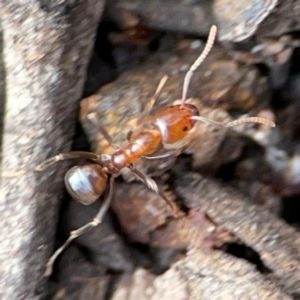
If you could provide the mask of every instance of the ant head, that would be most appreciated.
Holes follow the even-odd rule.
[[[170,107],[166,107],[161,109],[153,115],[152,127],[153,126],[158,129],[162,137],[163,143],[170,144],[176,143],[186,137],[193,128],[195,123],[195,121],[192,117],[200,116],[197,108],[195,105],[188,103],[183,106],[180,104],[174,105]]]

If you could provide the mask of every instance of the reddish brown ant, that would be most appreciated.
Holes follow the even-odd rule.
[[[180,142],[184,139],[194,126],[197,121],[203,121],[217,126],[228,127],[243,123],[250,122],[261,123],[272,127],[276,126],[273,122],[264,118],[254,117],[240,119],[225,124],[218,122],[199,116],[198,110],[194,105],[186,103],[187,92],[191,78],[194,72],[203,61],[210,51],[213,45],[216,35],[217,30],[216,26],[212,26],[209,35],[208,40],[202,53],[190,68],[185,77],[181,104],[163,108],[152,115],[149,115],[154,103],[166,81],[167,77],[163,77],[153,97],[151,98],[145,111],[138,121],[139,126],[128,135],[128,143],[124,146],[119,148],[110,154],[98,154],[90,152],[75,152],[63,153],[46,160],[36,167],[36,170],[41,171],[58,161],[67,159],[82,158],[92,161],[94,163],[79,166],[75,166],[68,171],[65,176],[65,185],[72,198],[83,204],[88,205],[94,202],[105,192],[103,204],[97,214],[91,222],[76,230],[72,231],[68,239],[51,257],[47,264],[46,276],[51,274],[54,261],[57,257],[73,239],[85,233],[89,228],[94,227],[101,223],[110,205],[114,178],[119,175],[120,171],[125,167],[129,168],[132,172],[152,190],[158,193],[158,188],[156,184],[150,177],[133,168],[133,163],[138,159],[144,157],[150,159],[172,155],[176,155]],[[97,129],[101,131],[110,144],[112,144],[111,138],[97,121],[95,113],[89,115],[89,119],[93,122]]]

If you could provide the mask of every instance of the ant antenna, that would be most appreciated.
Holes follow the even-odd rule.
[[[203,51],[190,68],[185,77],[183,86],[182,101],[181,106],[183,106],[186,100],[187,93],[188,89],[192,76],[194,72],[201,64],[207,56],[212,48],[212,47],[214,43],[217,32],[217,26],[213,25],[210,30],[207,42]]]
[[[258,117],[250,117],[239,119],[234,120],[227,123],[223,123],[219,122],[200,116],[192,116],[191,119],[197,121],[201,121],[206,123],[211,124],[218,126],[225,127],[232,127],[240,124],[247,123],[258,123],[266,125],[271,127],[275,127],[276,126],[274,122],[270,120],[264,118]]]

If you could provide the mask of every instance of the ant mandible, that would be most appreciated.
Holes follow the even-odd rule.
[[[65,175],[65,185],[67,190],[73,199],[83,204],[88,205],[94,202],[105,192],[103,203],[93,220],[82,227],[71,232],[69,237],[63,245],[55,251],[49,260],[46,267],[45,276],[51,275],[53,264],[57,257],[67,246],[70,242],[87,231],[90,227],[95,227],[101,223],[110,205],[112,194],[114,178],[118,176],[120,172],[123,168],[128,168],[143,182],[152,190],[159,194],[158,187],[153,179],[133,167],[133,163],[140,158],[144,157],[150,159],[159,158],[177,154],[178,147],[194,126],[197,121],[200,121],[223,127],[229,127],[248,122],[261,123],[272,127],[276,126],[273,122],[263,118],[253,117],[238,119],[224,124],[204,117],[200,116],[198,110],[194,105],[186,103],[187,93],[190,81],[194,72],[201,64],[210,51],[214,43],[217,31],[217,27],[212,25],[207,42],[203,51],[190,68],[186,75],[184,80],[181,104],[168,107],[162,108],[152,115],[150,115],[151,110],[167,79],[167,75],[162,78],[154,95],[149,101],[145,110],[137,122],[140,125],[128,134],[128,142],[125,146],[120,147],[110,154],[98,154],[90,152],[75,151],[67,153],[60,154],[48,159],[37,166],[35,170],[42,171],[54,163],[62,160],[79,158],[92,161],[93,163],[72,167]],[[91,113],[88,117],[93,124],[103,133],[103,129],[97,121],[95,113]],[[111,145],[112,143],[110,136],[104,130],[104,136]]]

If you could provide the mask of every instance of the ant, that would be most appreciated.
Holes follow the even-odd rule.
[[[116,148],[112,154],[98,154],[90,152],[75,151],[67,153],[62,153],[46,160],[36,167],[35,171],[43,171],[55,162],[67,159],[86,159],[93,163],[82,165],[77,165],[71,168],[65,175],[65,185],[67,190],[73,199],[85,205],[88,205],[94,202],[104,193],[104,198],[103,203],[93,220],[80,228],[71,232],[69,237],[61,247],[56,250],[49,260],[46,266],[45,276],[50,276],[54,262],[58,256],[68,245],[73,240],[84,233],[90,228],[95,227],[101,223],[109,207],[112,198],[113,182],[123,168],[128,168],[149,188],[159,194],[158,186],[152,178],[137,170],[133,167],[133,163],[140,158],[152,159],[165,157],[173,155],[178,155],[178,149],[185,138],[192,129],[197,121],[209,123],[216,126],[229,127],[244,123],[250,122],[259,123],[274,127],[276,126],[272,121],[258,117],[251,117],[239,119],[226,123],[217,122],[213,120],[200,116],[198,110],[194,105],[186,103],[187,93],[190,81],[194,72],[204,60],[209,53],[214,43],[217,31],[217,27],[212,25],[207,42],[203,51],[190,68],[186,75],[184,80],[181,104],[171,106],[162,108],[155,113],[150,115],[153,106],[163,87],[167,80],[167,76],[163,77],[160,82],[154,95],[149,101],[145,110],[137,122],[138,126],[134,131],[130,131],[128,135],[128,142],[125,146]],[[102,127],[96,117],[95,113],[90,113],[88,117],[98,130],[104,133],[104,138],[112,145],[111,138]],[[163,200],[168,201],[163,195]]]

